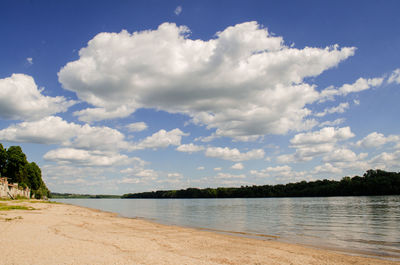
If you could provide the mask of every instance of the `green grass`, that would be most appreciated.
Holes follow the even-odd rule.
[[[33,200],[22,197],[21,198],[14,200],[13,200],[9,198],[0,198],[0,201],[12,201],[14,203],[20,203],[24,202],[33,203],[42,203],[57,204],[61,204],[63,203],[53,201],[43,200]]]
[[[17,195],[15,199],[20,200],[28,200],[30,199],[24,196]]]
[[[56,204],[62,204],[62,203],[54,201],[37,200],[35,201],[33,200],[28,202],[33,203],[41,203]]]
[[[32,207],[23,206],[19,205],[9,205],[2,203],[0,203],[0,211],[18,210],[34,210],[34,208]]]
[[[17,196],[19,197],[14,198],[16,199],[6,198],[0,198],[0,201],[10,201],[17,202],[28,201],[30,200],[25,197]]]

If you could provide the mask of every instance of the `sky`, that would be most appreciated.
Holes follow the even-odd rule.
[[[368,168],[399,172],[400,156],[400,51],[400,1],[198,1],[193,0],[161,1],[71,1],[15,1],[5,0],[0,2],[0,141],[6,148],[20,144],[29,161],[35,161],[41,168],[43,178],[51,191],[96,194],[120,194],[155,190],[275,184],[323,179],[339,180],[345,176],[362,175]]]

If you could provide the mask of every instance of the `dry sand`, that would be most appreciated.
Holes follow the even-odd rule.
[[[69,205],[57,204],[22,202],[17,205],[33,206],[36,210],[22,210],[0,211],[0,264],[147,264],[317,264],[400,264],[397,262],[346,255],[327,250],[322,250],[299,245],[233,236],[187,228],[163,225],[139,219],[132,219],[119,217],[115,214]],[[16,204],[8,201],[0,203]]]

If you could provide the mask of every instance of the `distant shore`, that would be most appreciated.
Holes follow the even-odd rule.
[[[163,225],[140,219],[132,219],[119,217],[115,214],[71,205],[49,203],[1,201],[3,205],[17,205],[22,207],[5,211],[0,211],[0,251],[3,255],[0,260],[0,264],[317,264],[399,264],[399,262],[341,254],[333,251],[317,249],[301,245],[284,243],[273,240],[269,241],[228,235],[195,229]]]

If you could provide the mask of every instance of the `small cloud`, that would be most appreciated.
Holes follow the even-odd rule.
[[[245,178],[247,177],[243,174],[239,175],[235,175],[228,173],[224,173],[220,172],[216,177],[218,179],[230,179]]]
[[[33,58],[32,57],[28,57],[27,59],[26,57],[26,62],[27,60],[28,64],[32,65],[33,63]]]
[[[238,163],[234,164],[231,168],[233,169],[242,170],[244,167],[242,163]]]
[[[400,84],[400,68],[395,70],[394,70],[390,77],[389,78],[387,82],[390,83],[388,84],[395,83]]]
[[[74,184],[72,185],[77,184],[82,184],[87,182],[83,179],[79,178],[78,179],[70,180],[64,180],[63,183],[66,184]]]
[[[344,121],[345,123],[345,119],[344,118],[340,118],[338,119],[337,119],[333,121],[329,121],[321,122],[323,123],[319,124],[319,127],[334,126],[336,126],[343,123]]]
[[[249,151],[245,153],[240,152],[239,150],[235,148],[231,149],[227,147],[224,148],[220,147],[208,147],[206,150],[205,155],[208,157],[213,157],[236,162],[251,160],[256,159],[260,159],[264,157],[265,153],[262,149],[254,149]]]
[[[204,170],[206,168],[204,166],[201,166],[197,167],[197,170]]]
[[[178,17],[182,11],[182,7],[181,6],[177,6],[175,10],[174,11],[174,12]]]
[[[183,175],[180,173],[168,173],[167,176],[169,178],[183,178]]]
[[[353,100],[353,101],[355,105],[360,105],[360,101],[356,99]]]
[[[139,132],[147,129],[148,127],[146,123],[142,122],[135,122],[137,123],[132,123],[125,126],[130,130],[128,131],[135,132]]]
[[[343,103],[340,103],[338,106],[325,109],[323,112],[316,113],[315,116],[320,117],[322,117],[328,114],[339,113],[344,113],[349,107],[349,103],[347,102]]]
[[[221,167],[218,167],[214,168],[214,171],[221,171],[223,169]]]
[[[195,145],[192,143],[188,144],[185,144],[181,145],[176,148],[177,151],[190,153],[194,152],[198,152],[202,150],[204,150],[204,148],[203,146],[199,146]]]

